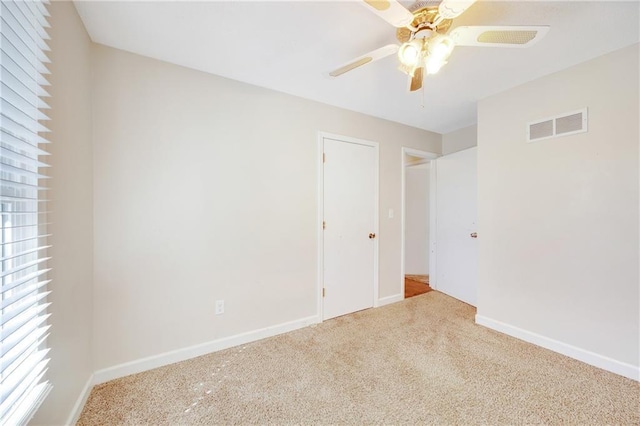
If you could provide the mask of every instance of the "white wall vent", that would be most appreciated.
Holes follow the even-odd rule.
[[[554,117],[529,123],[527,126],[527,141],[532,142],[557,137],[570,135],[585,132],[588,130],[587,124],[588,120],[587,108],[564,114]]]

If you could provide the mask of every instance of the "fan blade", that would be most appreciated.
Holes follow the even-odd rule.
[[[438,15],[444,19],[452,19],[457,17],[467,10],[471,6],[475,3],[476,0],[442,0],[438,7]]]
[[[394,44],[389,44],[359,57],[343,65],[328,73],[328,76],[334,78],[353,70],[359,67],[391,55],[397,53],[399,46]]]
[[[365,7],[385,20],[392,25],[399,28],[409,25],[414,19],[413,14],[409,11],[396,0],[363,0],[362,3]]]
[[[458,27],[451,31],[449,35],[457,46],[476,46],[499,47],[510,47],[523,48],[530,47],[542,38],[549,30],[550,26],[465,26]]]
[[[423,69],[424,68],[420,67],[415,69],[413,76],[410,78],[409,89],[410,92],[416,91],[422,88],[423,82]]]

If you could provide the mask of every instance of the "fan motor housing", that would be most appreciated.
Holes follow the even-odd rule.
[[[420,7],[415,10],[411,10],[414,16],[411,26],[418,29],[418,31],[413,31],[405,27],[397,29],[396,34],[397,39],[402,43],[408,42],[410,40],[418,33],[423,30],[430,30],[442,34],[446,34],[448,31],[452,23],[452,19],[445,19],[441,21],[434,27],[433,23],[434,23],[438,15],[438,6],[427,6],[425,7]]]

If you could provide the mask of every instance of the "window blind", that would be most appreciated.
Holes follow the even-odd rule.
[[[44,136],[49,130],[43,124],[49,118],[42,112],[49,108],[43,99],[49,96],[46,90],[47,58],[48,22],[47,1],[4,1],[0,1],[0,165],[1,245],[0,259],[2,264],[0,306],[0,424],[22,424],[28,421],[51,388],[50,384],[44,379],[49,359],[45,340],[49,331],[47,308],[48,261],[46,187],[42,185],[47,177],[41,171],[48,165],[41,161],[48,153],[42,148],[47,142]]]

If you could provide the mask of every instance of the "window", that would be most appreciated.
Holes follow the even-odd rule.
[[[46,189],[41,186],[46,176],[41,175],[43,168],[48,166],[40,161],[47,153],[40,147],[48,142],[42,135],[48,131],[42,123],[48,119],[43,112],[49,107],[43,101],[48,95],[44,88],[48,84],[44,77],[47,73],[47,15],[46,3],[39,1],[3,1],[0,4],[0,164],[1,261],[2,265],[0,306],[0,424],[21,424],[27,422],[52,386],[43,378],[48,364],[48,350],[45,345],[49,327],[47,323],[47,270],[48,253],[47,236]]]

